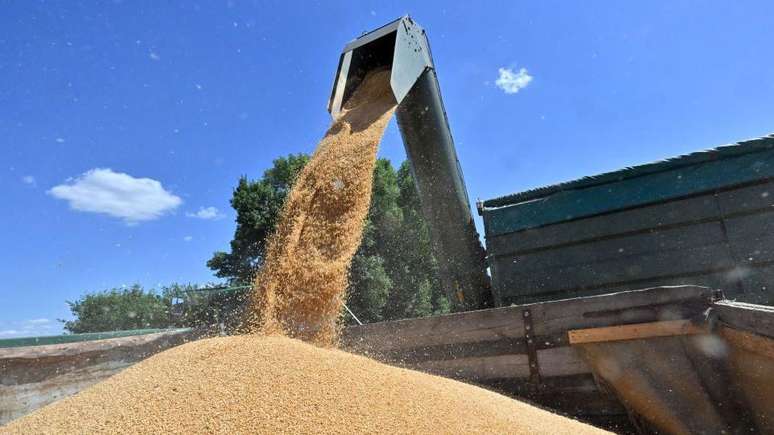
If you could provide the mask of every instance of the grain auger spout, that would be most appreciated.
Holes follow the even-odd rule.
[[[365,34],[346,45],[341,55],[328,108],[331,115],[336,116],[369,70],[386,67],[391,69],[390,87],[398,104],[396,115],[401,134],[420,197],[424,215],[429,224],[434,251],[439,264],[442,284],[451,302],[457,310],[485,308],[493,305],[483,250],[474,224],[466,190],[442,100],[426,32],[407,16]]]

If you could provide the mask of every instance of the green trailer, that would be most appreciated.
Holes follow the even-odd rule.
[[[766,305],[774,301],[774,290],[770,285],[774,277],[774,135],[718,148],[484,201],[478,208],[484,221],[488,263],[491,271],[494,297],[498,306],[601,294],[630,289],[669,285],[700,285],[722,289],[728,298]]]

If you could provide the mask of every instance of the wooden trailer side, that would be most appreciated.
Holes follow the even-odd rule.
[[[507,307],[424,318],[372,324],[345,328],[341,345],[346,349],[390,363],[470,382],[530,401],[573,417],[614,429],[630,429],[627,412],[615,396],[601,388],[592,369],[568,340],[567,330],[693,318],[705,311],[717,295],[712,289],[693,286],[681,286],[630,291],[613,294]]]

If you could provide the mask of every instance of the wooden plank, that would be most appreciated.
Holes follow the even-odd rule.
[[[730,343],[735,346],[750,352],[758,354],[768,358],[774,361],[774,339],[768,338],[755,334],[722,326],[719,330],[719,334]]]
[[[385,351],[433,345],[493,341],[504,339],[519,339],[523,337],[523,325],[520,312],[507,308],[491,309],[423,318],[379,323],[348,327],[342,332],[342,343],[343,347],[363,353],[378,354]]]
[[[724,300],[713,303],[712,307],[713,311],[718,315],[718,320],[726,325],[735,329],[746,331],[771,338],[774,338],[774,307],[766,306]]]
[[[731,379],[731,384],[741,394],[746,406],[746,414],[751,417],[755,424],[747,427],[754,428],[757,433],[768,434],[774,434],[774,418],[772,404],[774,400],[774,382],[772,382],[772,373],[774,373],[774,359],[760,351],[761,347],[742,339],[735,343],[731,343],[730,350],[725,359]]]
[[[543,271],[583,264],[590,264],[625,257],[717,244],[726,240],[723,228],[719,221],[714,221],[664,230],[653,230],[649,232],[605,239],[522,254],[490,255],[490,262],[494,261],[498,266],[498,273],[510,269],[516,270],[520,273],[531,271]]]
[[[633,340],[582,344],[578,346],[598,376],[610,386],[621,400],[655,427],[659,433],[713,433],[727,427],[717,410],[718,403],[708,395],[693,362],[685,350],[685,336],[672,336],[643,340]],[[728,433],[739,433],[737,429]]]
[[[570,344],[577,344],[616,341],[632,340],[656,337],[660,337],[682,335],[692,335],[706,333],[706,328],[699,327],[689,320],[673,320],[669,321],[664,321],[594,328],[572,330],[568,331],[568,337]]]
[[[748,212],[758,210],[771,209],[774,205],[774,182],[769,181],[764,183],[720,192],[717,195],[718,202],[721,212],[725,216],[742,212]]]
[[[529,364],[526,355],[507,355],[503,356],[472,358],[464,358],[449,360],[428,361],[410,365],[414,369],[443,376],[475,382],[481,380],[507,378],[529,378]]]
[[[541,376],[546,377],[568,376],[591,373],[591,369],[579,354],[576,349],[568,346],[542,350],[537,351],[539,369]]]
[[[625,410],[613,396],[600,391],[591,372],[579,375],[544,377],[542,383],[538,385],[530,383],[524,378],[485,379],[475,383],[484,387],[521,400],[525,399],[550,409],[556,410],[569,416],[582,419],[589,416],[605,416],[625,414]]]
[[[693,286],[677,286],[673,287],[661,287],[567,300],[526,305],[521,307],[529,306],[533,317],[535,335],[542,336],[566,332],[567,330],[600,327],[621,324],[629,324],[690,318],[707,310],[716,293],[711,289]]]
[[[496,255],[515,251],[527,251],[545,247],[596,239],[613,235],[641,231],[679,224],[711,219],[719,220],[717,204],[714,195],[704,195],[696,197],[673,201],[567,222],[554,224],[539,228],[515,232],[496,236],[486,236],[487,252]]]
[[[445,315],[428,318],[376,323],[345,328],[342,337],[342,347],[355,352],[379,357],[380,353],[389,353],[398,359],[401,354],[408,355],[424,346],[440,346],[460,344],[463,349],[475,342],[477,347],[485,347],[491,344],[496,350],[510,339],[513,344],[523,339],[522,309],[528,308],[533,318],[534,334],[541,342],[537,343],[539,349],[546,337],[555,337],[571,329],[589,328],[614,324],[637,323],[668,319],[672,316],[689,317],[706,310],[714,293],[711,289],[693,286],[682,286],[648,289],[582,298]],[[565,343],[559,340],[551,340],[549,347],[561,347]]]
[[[599,394],[600,391],[592,373],[586,373],[578,375],[547,377],[543,378],[541,384],[537,384],[529,382],[524,379],[511,378],[489,379],[478,383],[491,388],[506,392],[506,394],[532,398],[537,396],[560,394],[569,392],[590,394],[591,393]]]
[[[499,340],[474,342],[468,343],[438,344],[416,347],[407,347],[381,351],[378,356],[379,361],[390,362],[397,362],[403,364],[411,364],[426,361],[495,356],[526,353],[526,348],[524,339],[507,338]]]
[[[721,269],[728,269],[735,265],[727,244],[721,243],[680,250],[668,251],[642,255],[628,256],[590,264],[582,264],[556,269],[548,269],[522,273],[517,270],[503,270],[503,265],[498,266],[500,277],[495,277],[494,284],[505,300],[509,295],[534,294],[579,289],[590,287],[600,287],[606,284],[614,283],[622,285],[628,282],[660,277],[708,273]]]

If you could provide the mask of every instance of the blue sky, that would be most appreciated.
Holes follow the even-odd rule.
[[[70,318],[66,302],[86,292],[135,283],[153,287],[171,282],[205,282],[215,280],[204,264],[214,251],[226,249],[235,227],[228,199],[239,175],[258,178],[276,156],[312,151],[330,120],[325,108],[341,47],[355,36],[409,12],[428,31],[445,102],[471,199],[493,197],[774,132],[773,4],[769,2],[664,1],[660,2],[547,1],[471,2],[289,2],[31,2],[5,2],[0,21],[0,191],[4,204],[0,227],[0,337],[60,333],[56,318]],[[387,131],[380,153],[398,163],[405,157],[394,122]]]

